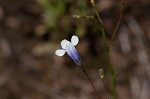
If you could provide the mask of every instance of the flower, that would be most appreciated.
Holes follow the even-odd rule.
[[[77,51],[75,47],[78,43],[79,42],[79,38],[77,36],[73,35],[71,39],[71,42],[65,39],[61,41],[61,43],[62,49],[59,49],[55,51],[55,54],[58,56],[62,56],[66,53],[72,58],[77,65],[81,66],[82,65],[82,61],[80,56]]]

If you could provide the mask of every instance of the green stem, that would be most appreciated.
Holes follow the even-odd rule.
[[[113,86],[112,94],[114,98],[114,99],[118,98],[116,96],[116,79],[115,72],[112,65],[110,57],[110,50],[106,37],[106,33],[105,32],[103,23],[98,11],[96,7],[95,2],[91,2],[97,17],[98,18],[98,22],[102,33],[102,36],[104,41],[103,45],[104,44],[105,51],[107,59],[109,66],[109,70],[110,76],[112,80]]]
[[[121,10],[119,18],[117,22],[117,24],[114,30],[112,37],[110,41],[110,47],[111,45],[111,44],[114,39],[118,29],[120,25],[121,19],[122,21],[124,7],[124,3],[122,3],[121,8]]]

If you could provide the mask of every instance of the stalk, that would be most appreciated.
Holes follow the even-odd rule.
[[[101,30],[104,43],[103,43],[106,55],[107,60],[109,67],[109,73],[112,80],[113,89],[112,90],[112,94],[114,99],[117,99],[116,94],[116,77],[115,72],[112,65],[110,57],[110,48],[107,41],[106,37],[106,33],[105,32],[103,23],[98,11],[97,7],[96,9],[95,1],[93,0],[91,0],[92,7],[93,7],[96,14],[98,20],[99,26]]]
[[[98,99],[100,99],[100,97],[97,90],[96,89],[90,77],[86,71],[83,65],[81,66],[79,66],[79,67],[86,76],[88,79],[94,91],[96,96],[97,96]]]

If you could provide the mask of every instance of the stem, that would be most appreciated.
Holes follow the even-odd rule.
[[[100,99],[100,97],[92,81],[88,74],[84,68],[84,66],[79,66],[79,67],[83,72],[86,76],[90,82],[95,93],[98,99]]]
[[[110,76],[112,80],[113,85],[112,94],[114,98],[114,99],[118,98],[116,96],[116,79],[115,72],[112,65],[110,57],[110,50],[106,37],[106,33],[105,32],[103,23],[98,11],[95,4],[94,0],[90,0],[93,2],[91,2],[92,6],[93,7],[95,12],[98,19],[98,22],[101,30],[104,43],[103,42],[104,46],[104,47],[106,55],[107,61],[108,61],[109,69]]]
[[[117,24],[114,31],[111,39],[110,44],[111,46],[111,44],[114,39],[118,29],[123,16],[124,4],[125,3],[122,3],[121,8],[121,10],[119,18],[117,22]]]

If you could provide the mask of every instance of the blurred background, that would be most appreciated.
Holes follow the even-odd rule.
[[[61,40],[65,39],[70,40],[71,36],[75,34],[80,38],[80,42],[76,47],[81,56],[85,66],[97,89],[102,99],[106,99],[107,96],[111,96],[111,81],[108,72],[108,68],[106,59],[102,45],[102,36],[98,26],[94,20],[84,18],[76,19],[71,16],[78,15],[85,16],[89,15],[96,16],[90,4],[90,0],[0,0],[0,99],[97,99],[88,80],[72,60],[67,54],[63,57],[59,57],[55,55],[55,50],[61,48],[60,44]],[[110,40],[120,15],[120,6],[123,1],[125,5],[124,15],[111,47],[111,57],[113,65],[117,75],[117,93],[118,99],[150,99],[150,62],[150,4],[149,0],[100,0],[96,0],[96,4],[103,20],[108,40],[109,42]],[[104,68],[105,78],[104,83],[99,77],[98,69]]]

